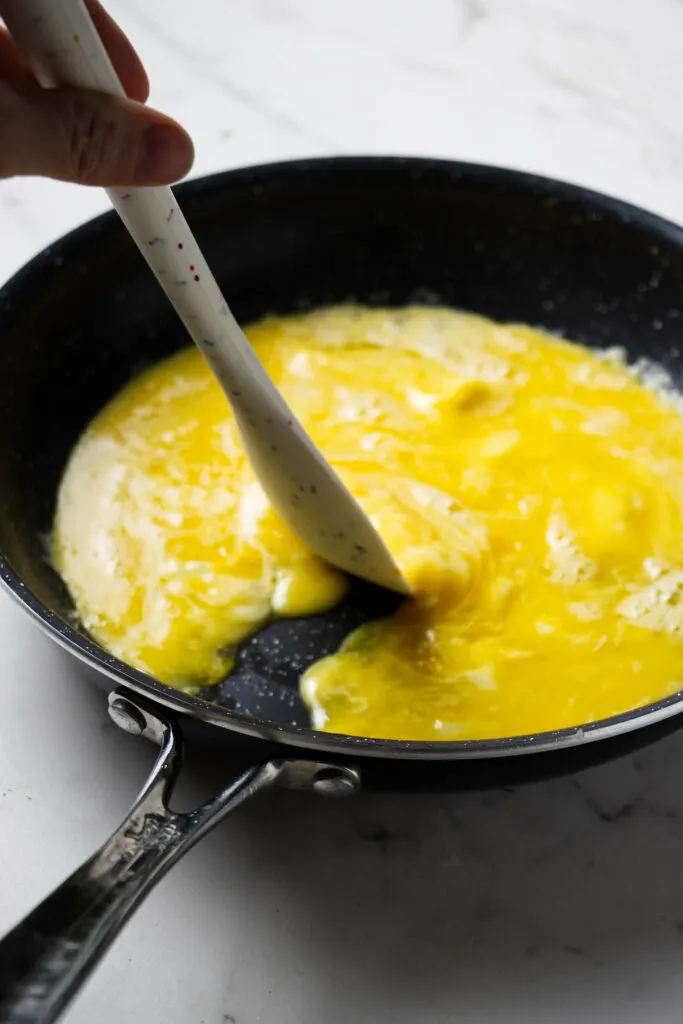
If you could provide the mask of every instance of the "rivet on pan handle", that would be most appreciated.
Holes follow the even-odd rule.
[[[157,761],[138,798],[126,818],[102,848],[0,941],[0,1020],[5,1024],[48,1024],[55,1021],[90,974],[130,916],[164,874],[199,840],[246,800],[264,790],[276,787],[310,790],[327,797],[352,796],[361,786],[360,773],[354,768],[315,761],[281,759],[250,767],[204,804],[186,813],[173,812],[168,806],[181,768],[182,738],[178,724],[161,716],[156,707],[140,698],[118,691],[110,696],[110,715],[123,730],[155,740],[161,747]]]

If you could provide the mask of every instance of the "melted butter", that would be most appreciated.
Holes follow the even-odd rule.
[[[350,734],[419,740],[485,738],[530,733],[590,722],[658,699],[683,684],[683,420],[672,406],[610,359],[523,326],[505,326],[454,311],[415,308],[371,311],[349,307],[261,322],[247,332],[258,354],[310,433],[375,522],[417,594],[393,618],[357,629],[338,653],[311,667],[301,683],[316,728]],[[188,349],[133,381],[92,423],[73,452],[60,489],[53,541],[54,557],[86,629],[115,656],[173,686],[188,689],[215,682],[230,670],[235,646],[270,616],[318,613],[339,601],[346,580],[306,551],[273,513],[245,458],[225,400],[197,351]]]

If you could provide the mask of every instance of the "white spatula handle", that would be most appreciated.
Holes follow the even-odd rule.
[[[210,364],[232,406],[249,460],[276,511],[308,548],[338,567],[405,594],[411,591],[373,525],[304,430],[265,371],[231,313],[169,188],[108,189],[109,197],[189,333]],[[44,86],[68,85],[84,87],[122,96],[122,86],[82,0],[3,0],[3,12],[10,30]]]
[[[110,199],[192,338],[213,366],[232,402],[243,389],[250,390],[254,385],[252,374],[256,357],[231,313],[170,188],[166,187],[106,189]],[[8,27],[41,83],[46,86],[70,85],[96,90],[119,96],[125,95],[122,85],[86,8],[83,0],[6,0],[3,6]],[[280,395],[273,386],[270,398],[277,401]],[[280,399],[283,416],[292,417]]]

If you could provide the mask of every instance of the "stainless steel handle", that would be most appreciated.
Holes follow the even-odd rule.
[[[92,971],[133,912],[163,875],[200,839],[246,799],[273,786],[307,789],[329,796],[350,795],[360,787],[359,774],[352,768],[312,761],[278,760],[251,767],[200,807],[183,814],[171,811],[168,805],[181,767],[182,737],[177,724],[160,717],[155,707],[140,699],[117,693],[110,698],[110,713],[121,727],[160,741],[161,752],[140,795],[122,824],[95,854],[0,941],[0,1024],[48,1024],[55,1021]]]

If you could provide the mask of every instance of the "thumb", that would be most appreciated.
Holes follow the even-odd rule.
[[[193,162],[194,152],[190,137],[178,124],[167,117],[137,102],[83,89],[44,89],[32,86],[21,87],[0,82],[0,178],[16,175],[39,175],[88,185],[111,186],[158,185],[176,181],[188,172]]]

